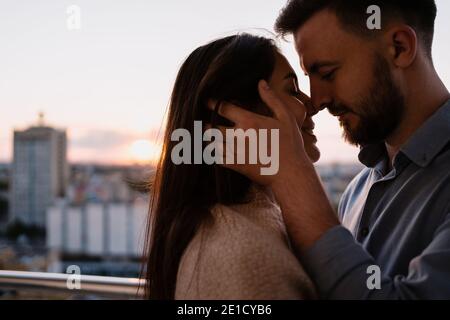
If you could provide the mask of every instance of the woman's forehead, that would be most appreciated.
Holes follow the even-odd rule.
[[[296,75],[294,70],[284,55],[277,53],[276,56],[276,61],[275,68],[273,73],[273,77],[279,78],[280,81],[288,76]]]

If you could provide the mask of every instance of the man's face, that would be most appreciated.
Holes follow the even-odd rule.
[[[379,41],[366,39],[346,30],[342,27],[334,13],[324,10],[311,17],[295,34],[296,48],[300,58],[302,68],[309,77],[310,81],[312,103],[317,110],[328,109],[333,115],[338,117],[341,125],[344,130],[344,138],[349,142],[356,145],[364,145],[379,142],[387,139],[399,125],[403,114],[404,106],[404,96],[392,76],[391,69],[388,62],[382,55]]]

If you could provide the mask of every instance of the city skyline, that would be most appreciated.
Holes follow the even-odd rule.
[[[157,153],[159,148],[155,143],[162,124],[174,79],[181,63],[193,49],[211,40],[240,31],[251,31],[267,34],[263,29],[271,30],[278,13],[286,1],[282,0],[261,3],[256,1],[216,3],[197,0],[188,2],[172,1],[154,3],[138,0],[129,2],[91,1],[63,1],[47,0],[25,5],[14,1],[2,1],[4,10],[0,14],[0,42],[2,49],[0,56],[0,83],[2,114],[0,121],[0,162],[12,162],[13,131],[33,125],[39,112],[44,112],[49,126],[67,130],[70,162],[85,162],[123,164],[139,163]],[[316,130],[322,155],[320,163],[341,162],[356,162],[358,150],[342,141],[338,121],[324,111],[316,119]],[[434,63],[445,84],[450,87],[450,62],[446,56],[450,49],[448,38],[450,23],[444,19],[450,12],[450,2],[437,0],[438,12],[434,50]],[[299,76],[301,89],[308,93],[310,84],[299,68],[298,59],[291,43],[281,41],[280,46]],[[77,5],[81,10],[81,30],[67,29],[67,7]]]

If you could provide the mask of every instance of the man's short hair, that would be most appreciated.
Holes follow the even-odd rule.
[[[431,58],[432,45],[434,33],[434,27],[437,10],[435,0],[327,0],[289,0],[277,19],[275,26],[275,31],[283,36],[293,34],[308,20],[315,14],[323,10],[328,9],[335,13],[343,27],[349,31],[355,32],[363,36],[369,36],[377,33],[367,27],[367,19],[371,16],[367,12],[367,8],[372,5],[376,5],[380,7],[381,13],[382,26],[392,21],[401,21],[413,28],[418,36],[429,56]]]

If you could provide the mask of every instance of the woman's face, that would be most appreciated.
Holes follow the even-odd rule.
[[[293,69],[285,57],[277,52],[276,57],[276,64],[271,78],[269,82],[270,86],[277,94],[281,100],[287,101],[287,99],[292,99],[293,96],[298,98],[299,94],[298,79]],[[315,126],[311,115],[315,112],[312,110],[307,110],[306,106],[301,107],[299,103],[299,107],[293,110],[294,113],[303,138],[305,149],[311,161],[315,162],[319,160],[320,156],[320,152],[316,145],[317,139],[313,132]],[[286,105],[291,105],[291,103],[286,102]]]

